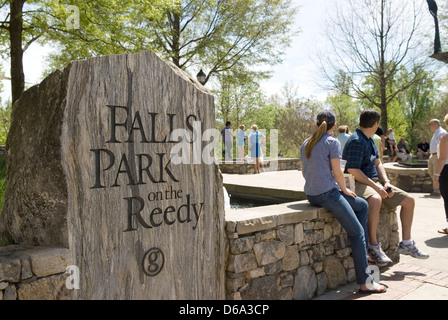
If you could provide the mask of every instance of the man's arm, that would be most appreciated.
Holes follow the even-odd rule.
[[[352,174],[356,181],[360,183],[365,184],[373,188],[382,198],[386,198],[389,194],[385,191],[385,188],[389,187],[391,185],[386,186],[385,184],[384,188],[382,188],[371,179],[366,176],[360,169],[347,169],[348,173]],[[386,176],[384,168],[380,160],[376,158],[375,162],[378,172],[380,181],[385,181]],[[377,168],[381,167],[379,170]],[[382,171],[382,173],[379,172]]]
[[[378,173],[378,177],[380,181],[383,185],[383,190],[385,193],[385,189],[386,189],[393,186],[390,184],[390,180],[388,179],[386,171],[382,162],[377,159],[375,162],[375,165]],[[394,193],[393,194],[393,191],[390,193],[388,195],[386,191],[386,197],[392,197]],[[381,193],[379,194],[384,198]]]

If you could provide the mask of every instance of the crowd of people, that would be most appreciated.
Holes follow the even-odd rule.
[[[233,162],[233,138],[236,137],[237,150],[236,148],[237,156],[237,160],[243,161],[247,161],[247,156],[245,156],[245,147],[247,145],[251,161],[253,161],[254,169],[254,174],[260,174],[260,170],[263,166],[263,160],[262,143],[266,140],[265,135],[258,131],[258,127],[255,123],[251,127],[251,131],[248,136],[246,136],[245,125],[240,125],[235,135],[231,127],[231,121],[226,121],[226,127],[222,129],[221,133],[224,144],[223,156],[225,161]]]
[[[361,293],[384,293],[388,287],[375,282],[368,269],[368,263],[374,263],[379,266],[385,266],[392,262],[382,249],[377,237],[377,230],[380,218],[380,209],[383,204],[388,208],[401,207],[400,216],[402,239],[397,249],[400,254],[409,255],[418,259],[428,259],[429,255],[421,251],[412,238],[412,229],[415,201],[411,195],[391,184],[383,164],[383,155],[388,156],[388,161],[406,161],[413,158],[404,137],[396,141],[393,128],[388,128],[386,132],[379,126],[380,115],[375,109],[368,109],[361,112],[359,126],[352,134],[347,125],[339,126],[335,138],[336,120],[334,112],[327,110],[321,112],[317,115],[316,130],[310,138],[306,139],[300,149],[302,172],[305,179],[304,190],[310,203],[316,206],[325,208],[331,212],[348,234],[351,244],[357,282]],[[428,123],[433,136],[429,144],[424,137],[418,144],[416,158],[421,159],[428,159],[428,172],[433,181],[434,191],[431,196],[443,196],[446,219],[448,224],[448,132],[440,126],[440,120],[434,119]],[[245,148],[246,142],[254,163],[255,173],[259,173],[262,165],[262,154],[261,143],[265,138],[256,125],[251,125],[252,132],[246,137],[244,130],[245,126],[240,126],[236,135],[237,147],[237,158],[244,159]],[[226,156],[231,147],[229,143],[232,139],[230,121],[222,131]],[[344,173],[351,174],[355,180],[355,191],[347,188]],[[448,227],[437,230],[440,233],[448,234]],[[448,130],[448,113],[443,120]]]

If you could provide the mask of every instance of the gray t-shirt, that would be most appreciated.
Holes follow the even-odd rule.
[[[308,142],[308,138],[303,144],[300,151],[303,168],[302,168],[305,181],[306,179],[304,190],[307,195],[315,196],[326,192],[334,188],[340,189],[334,177],[332,172],[330,159],[334,159],[341,158],[341,150],[339,141],[325,132],[320,141],[315,146],[312,151],[309,159],[306,158],[305,153],[305,149]]]

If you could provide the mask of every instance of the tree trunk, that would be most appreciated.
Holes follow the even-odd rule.
[[[173,39],[172,44],[173,42],[172,49],[172,58],[173,62],[177,67],[181,68],[180,63],[180,15],[177,13],[173,13]]]
[[[387,102],[386,93],[387,87],[386,74],[385,76],[386,71],[385,50],[384,39],[385,41],[384,26],[384,19],[385,1],[383,0],[381,2],[381,19],[380,42],[380,64],[379,68],[380,68],[379,74],[380,88],[380,95],[381,125],[383,130],[387,130],[388,125],[387,108]]]
[[[25,79],[23,69],[23,60],[22,37],[23,28],[22,11],[25,0],[13,0],[10,5],[10,39],[11,47],[10,45],[11,68],[11,85],[12,103],[19,99],[20,96],[24,90],[25,84]]]

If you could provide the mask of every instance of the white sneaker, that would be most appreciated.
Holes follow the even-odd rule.
[[[397,249],[397,251],[401,254],[406,255],[410,255],[415,258],[420,259],[428,259],[429,257],[429,255],[425,253],[424,253],[417,248],[416,245],[415,241],[412,240],[412,244],[408,245],[403,244],[401,241]]]
[[[376,265],[380,266],[381,267],[385,266],[392,262],[392,260],[385,254],[381,248],[381,243],[380,243],[376,245],[369,245],[367,251],[369,255]]]

